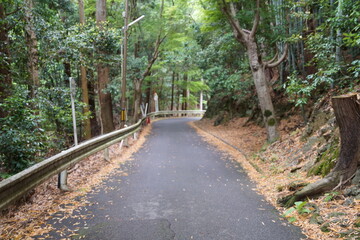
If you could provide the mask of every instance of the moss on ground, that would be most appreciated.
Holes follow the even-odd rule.
[[[336,141],[335,143],[331,144],[329,148],[322,154],[318,157],[317,162],[308,172],[308,176],[315,175],[320,175],[324,177],[325,176],[330,172],[335,165],[336,161],[338,158],[340,153],[340,149],[339,145]]]

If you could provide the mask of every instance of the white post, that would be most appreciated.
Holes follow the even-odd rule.
[[[144,118],[146,116],[149,104],[147,103],[146,102],[145,109],[145,113]]]
[[[78,145],[76,117],[75,104],[76,87],[74,79],[71,77],[69,78],[70,88],[70,96],[71,100],[72,116],[73,125],[74,143],[76,147]],[[65,191],[69,191],[70,190],[68,186],[67,185],[67,170],[63,170],[65,171],[60,172],[58,176],[58,186],[61,190]]]
[[[156,92],[154,92],[154,96],[155,108],[155,112],[158,112],[159,110],[158,100],[158,96]]]
[[[70,79],[70,85],[71,99],[72,115],[73,125],[74,143],[76,147],[78,144],[77,129],[76,118],[75,103],[76,87],[74,79],[71,76]]]

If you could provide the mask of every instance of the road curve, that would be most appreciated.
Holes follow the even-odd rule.
[[[105,182],[101,190],[94,192],[87,197],[91,204],[74,212],[72,218],[53,223],[57,229],[70,229],[76,227],[80,228],[77,235],[72,236],[73,239],[94,239],[149,240],[186,240],[190,239],[203,240],[233,240],[237,239],[246,240],[293,240],[305,238],[297,227],[288,224],[280,219],[278,212],[259,195],[253,191],[254,185],[248,178],[239,165],[229,160],[204,141],[187,123],[190,119],[170,119],[154,122],[152,131],[142,149],[133,155],[134,159],[121,166],[128,171],[128,176],[114,176]],[[55,231],[50,235],[54,238],[62,239],[68,237],[64,231]],[[91,215],[91,219],[83,220],[76,220],[76,215]],[[58,232],[64,232],[61,237]]]

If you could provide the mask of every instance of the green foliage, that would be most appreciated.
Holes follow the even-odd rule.
[[[360,34],[358,33],[344,33],[344,42],[346,46],[354,47],[359,46],[360,46]],[[360,29],[356,30],[359,31],[360,31]]]
[[[309,64],[313,64],[317,66],[318,70],[315,74],[311,74],[307,76],[307,79],[310,80],[314,88],[318,87],[320,84],[325,83],[329,86],[335,83],[337,79],[337,76],[341,68],[338,62],[336,62],[334,49],[336,45],[334,41],[331,38],[319,33],[314,33],[309,36],[306,43],[307,49],[314,53],[314,56],[312,60]]]
[[[16,93],[12,96],[6,99],[5,102],[0,104],[0,107],[9,114],[5,117],[0,119],[1,132],[0,137],[0,163],[11,173],[16,173],[30,166],[40,160],[46,152],[48,146],[47,146],[46,142],[48,139],[46,135],[45,130],[40,127],[43,121],[40,117],[31,107],[35,103],[26,99],[26,94],[24,97],[24,89],[19,89],[18,86]]]
[[[289,76],[288,77],[288,82],[286,82],[283,86],[285,90],[285,91],[288,95],[290,101],[295,103],[295,106],[303,106],[307,104],[309,99],[311,96],[312,92],[316,87],[312,84],[310,84],[308,80],[305,80],[299,77],[299,75],[295,72],[294,72]]]
[[[325,202],[329,202],[333,200],[333,199],[341,193],[338,192],[332,192],[328,193],[325,193],[325,198],[322,200]]]
[[[332,170],[335,165],[340,153],[340,149],[339,145],[338,140],[337,141],[333,141],[331,145],[328,149],[317,158],[316,163],[315,165],[311,167],[308,173],[308,175],[320,175],[324,177],[325,176]]]
[[[308,202],[306,201],[298,201],[293,204],[296,205],[286,210],[284,214],[282,216],[287,217],[289,222],[294,222],[297,220],[296,216],[293,216],[293,213],[296,212],[301,215],[306,214],[308,214],[312,212],[307,206]]]
[[[354,60],[351,64],[349,68],[350,71],[353,75],[353,77],[358,79],[359,81],[360,75],[360,60]]]
[[[70,96],[70,92],[69,88],[40,88],[37,101],[37,106],[40,110],[40,116],[43,120],[43,125],[45,130],[49,133],[54,132],[53,136],[53,142],[57,144],[52,146],[53,150],[61,150],[67,147],[72,144],[73,140],[73,127],[71,107]],[[76,120],[79,128],[82,121],[90,117],[82,114],[83,103],[75,99],[76,113]]]
[[[110,27],[106,23],[99,27],[95,25],[95,22],[89,22],[85,26],[75,25],[65,29],[64,26],[52,27],[47,31],[43,33],[46,37],[42,43],[43,49],[43,53],[51,56],[54,58],[46,58],[45,61],[51,61],[58,60],[56,61],[76,62],[77,64],[81,64],[85,66],[90,66],[99,62],[109,64],[117,63],[120,62],[120,55],[119,51],[121,42],[120,35],[120,31]]]

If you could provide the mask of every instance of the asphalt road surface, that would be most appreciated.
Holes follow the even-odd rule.
[[[154,122],[152,131],[142,149],[134,155],[134,159],[121,166],[128,172],[128,176],[114,176],[105,182],[101,189],[87,196],[90,204],[74,212],[72,217],[59,222],[52,223],[59,230],[50,234],[55,238],[92,239],[149,240],[188,240],[192,239],[201,240],[286,240],[305,239],[299,228],[290,225],[285,221],[281,219],[275,208],[265,202],[262,197],[252,190],[255,186],[249,179],[238,164],[226,158],[213,147],[203,141],[187,123],[190,119],[169,119]],[[69,236],[68,230],[78,228],[77,235]],[[83,220],[75,215],[89,215],[89,219]]]

